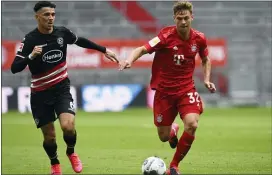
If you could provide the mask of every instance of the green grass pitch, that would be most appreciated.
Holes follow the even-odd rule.
[[[196,134],[196,139],[188,155],[180,165],[180,170],[184,174],[271,174],[271,108],[232,108],[228,109],[206,109],[200,120],[199,127]],[[76,125],[78,136],[76,151],[80,156],[84,165],[83,174],[141,174],[141,165],[144,159],[150,156],[155,155],[163,158],[167,165],[169,164],[175,151],[170,148],[168,143],[163,143],[159,141],[156,130],[153,123],[152,111],[147,109],[128,109],[123,112],[113,113],[109,112],[105,113],[86,113],[79,110],[76,117]],[[49,161],[42,147],[42,135],[40,131],[35,128],[34,122],[30,114],[20,114],[16,112],[11,112],[2,115],[2,174],[47,174],[50,172]],[[58,121],[56,122],[57,134],[58,152],[64,174],[73,174],[72,169],[65,154],[65,147]],[[177,117],[176,121],[182,126],[181,119]],[[179,133],[180,137],[183,126]]]

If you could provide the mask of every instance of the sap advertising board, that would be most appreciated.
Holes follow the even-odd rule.
[[[91,112],[96,111],[96,112],[107,111],[121,111],[128,107],[128,106],[133,100],[139,94],[143,87],[140,85],[130,84],[126,84],[128,85],[91,85],[83,86],[82,89],[82,109],[87,112]]]
[[[80,108],[87,112],[93,112],[116,111],[121,111],[125,109],[130,105],[135,106],[146,106],[146,92],[145,87],[139,84],[125,84],[107,85],[85,85],[81,87],[77,87],[71,86],[70,91],[74,99],[75,109]],[[10,110],[17,110],[21,113],[31,112],[30,103],[30,87],[21,87],[17,88],[7,87],[2,87],[2,113],[6,113]]]

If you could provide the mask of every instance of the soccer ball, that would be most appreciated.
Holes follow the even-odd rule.
[[[153,156],[151,157],[147,157],[149,158],[145,159],[142,165],[142,174],[145,175],[161,175],[165,174],[166,170],[166,166],[164,161],[161,158]]]

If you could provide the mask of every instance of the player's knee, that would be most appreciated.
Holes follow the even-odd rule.
[[[53,123],[49,123],[41,127],[41,131],[42,131],[44,137],[44,141],[47,142],[54,142],[56,139],[56,134],[55,130],[54,125]]]
[[[168,141],[170,137],[170,133],[166,130],[160,130],[162,131],[158,131],[159,139],[163,142],[167,142]]]
[[[47,143],[51,143],[56,142],[56,134],[54,130],[49,130],[51,131],[44,132],[43,136],[44,134],[44,141]]]
[[[61,124],[61,129],[62,127],[63,132],[69,134],[69,133],[73,134],[75,129],[74,128],[74,121],[69,120],[67,121],[66,121]]]
[[[185,131],[186,131],[191,134],[194,134],[198,127],[198,122],[197,121],[194,121],[187,123],[185,127]]]
[[[169,139],[169,135],[159,135],[160,140],[163,142],[167,142]]]

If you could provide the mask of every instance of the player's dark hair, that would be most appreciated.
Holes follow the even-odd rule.
[[[56,5],[53,3],[49,1],[40,1],[36,3],[33,9],[35,13],[36,12],[38,11],[42,8],[45,7],[56,8]]]
[[[174,15],[178,12],[185,10],[189,10],[192,15],[193,7],[193,6],[191,2],[187,1],[178,1],[174,4],[173,9]]]

